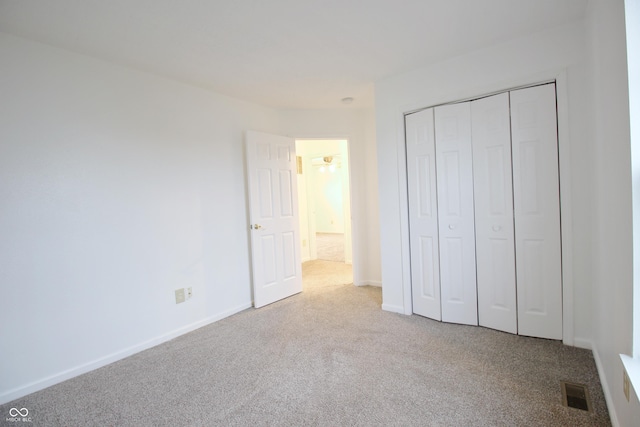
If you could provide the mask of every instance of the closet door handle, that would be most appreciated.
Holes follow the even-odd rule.
[[[493,231],[496,232],[500,231],[503,228],[499,225],[493,225],[492,228]]]
[[[448,228],[451,230],[454,230],[456,227],[456,225],[454,224],[449,224]]]

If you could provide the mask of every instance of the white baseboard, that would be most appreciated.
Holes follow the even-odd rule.
[[[387,304],[383,303],[381,308],[385,311],[393,312],[401,314],[405,314],[404,307],[395,305]]]
[[[252,303],[246,303],[218,314],[187,325],[146,341],[110,354],[95,360],[27,384],[7,391],[0,395],[0,404],[3,404],[83,374],[107,365],[163,343],[177,337],[193,331],[251,307]]]
[[[368,280],[363,280],[356,284],[356,286],[367,286],[382,287],[382,283],[380,281]]]
[[[590,340],[585,339],[576,337],[574,337],[573,344],[573,346],[584,349],[591,350],[592,350],[593,346],[592,341]]]
[[[611,394],[611,390],[607,381],[599,353],[595,344],[592,345],[593,348],[592,351],[600,380],[611,421],[613,427],[621,427],[617,417],[613,403],[613,398]]]

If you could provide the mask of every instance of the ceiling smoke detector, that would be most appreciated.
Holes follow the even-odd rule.
[[[354,100],[354,98],[350,97],[346,97],[341,99],[341,102],[346,105],[351,104]]]

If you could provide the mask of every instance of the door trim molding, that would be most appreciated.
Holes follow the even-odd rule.
[[[563,344],[575,346],[573,311],[574,304],[573,259],[573,233],[571,195],[571,164],[569,115],[568,111],[567,76],[566,69],[556,76],[556,91],[558,134],[558,146],[560,193],[561,247],[562,260],[563,298]]]
[[[355,236],[359,236],[362,231],[358,225],[358,221],[354,222],[354,189],[354,185],[353,154],[353,145],[354,137],[349,133],[338,134],[334,133],[297,133],[286,133],[286,135],[296,140],[345,140],[348,159],[349,192],[351,239],[351,261],[354,286],[362,286],[368,284],[369,281],[362,277],[361,266],[366,263],[361,259],[366,255],[360,253],[360,240]]]

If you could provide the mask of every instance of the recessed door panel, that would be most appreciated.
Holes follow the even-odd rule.
[[[266,161],[271,160],[271,145],[267,143],[263,143],[259,142],[256,144],[255,151],[255,157],[260,161]]]
[[[442,321],[474,325],[478,325],[477,308],[475,235],[473,189],[470,102],[437,107],[434,109],[435,121],[435,136],[437,179],[438,219],[438,231],[440,246]]]
[[[283,264],[283,275],[284,279],[288,279],[295,278],[297,273],[297,265],[299,261],[296,256],[295,243],[295,234],[292,232],[283,232],[282,235],[282,244],[283,256],[281,257]]]
[[[544,282],[544,257],[543,252],[545,244],[543,240],[531,239],[522,239],[521,244],[521,253],[519,268],[523,270],[521,287],[524,291],[524,295],[522,295],[522,303],[520,308],[525,314],[542,315],[547,315],[544,293],[546,289],[542,285]]]
[[[513,91],[510,96],[512,112],[512,146],[517,276],[518,310],[518,325],[520,334],[553,339],[562,339],[562,281],[557,131],[555,85],[551,84]]]
[[[271,170],[267,169],[259,169],[256,171],[257,181],[257,185],[259,189],[258,204],[257,208],[259,212],[260,217],[264,219],[268,218],[272,218],[274,214],[273,209],[274,200],[273,199],[273,187],[272,183]]]
[[[461,169],[460,154],[458,151],[440,152],[440,165],[443,169],[440,175],[442,179],[439,182],[439,190],[440,202],[449,218],[457,217],[461,217],[462,194],[464,190],[461,186],[463,183],[461,177]]]
[[[512,189],[511,142],[509,115],[509,98],[507,92],[471,102],[473,153],[474,191],[476,231],[477,274],[478,292],[478,313],[480,325],[512,333],[517,333],[516,282]]]
[[[501,238],[489,238],[489,253],[491,264],[486,267],[491,269],[491,277],[494,282],[490,287],[490,291],[488,304],[491,309],[503,311],[513,311],[515,303],[512,299],[513,297],[515,285],[513,275],[514,267],[512,263],[514,250],[513,245],[513,240]]]
[[[464,287],[464,258],[463,256],[464,252],[463,248],[464,242],[463,238],[455,237],[446,237],[441,244],[441,258],[444,262],[441,266],[441,275],[443,282],[447,283],[447,292],[443,294],[446,299],[445,303],[463,304],[465,302]]]
[[[519,214],[524,215],[536,215],[541,214],[539,204],[540,197],[538,180],[543,171],[539,170],[539,163],[538,158],[545,155],[540,151],[544,150],[544,142],[540,140],[531,140],[529,141],[520,141],[518,149],[519,153],[518,158],[519,162],[518,183],[518,188],[521,190],[519,195],[520,207]]]
[[[435,153],[433,108],[406,116],[406,124],[407,172],[409,196],[409,208],[411,263],[412,296],[413,312],[437,320],[441,320],[440,281],[439,249],[438,230]]]
[[[432,169],[435,162],[432,155],[421,155],[416,158],[416,175],[417,181],[415,184],[418,189],[417,200],[418,198],[418,215],[422,218],[433,218],[435,213],[433,207],[433,201],[434,195],[432,191],[433,184],[431,181],[431,177],[435,175],[434,171]]]
[[[276,284],[277,278],[277,273],[278,269],[276,263],[277,256],[276,255],[276,240],[274,234],[265,234],[260,237],[260,242],[261,250],[263,255],[262,260],[262,268],[263,286],[267,287]]]
[[[292,157],[291,152],[292,152],[292,148],[287,145],[279,145],[277,148],[278,156],[278,160],[282,161],[286,164],[287,164],[291,161]]]
[[[292,198],[293,194],[292,185],[292,174],[290,170],[280,170],[279,173],[280,204],[280,212],[283,218],[292,217],[294,211]]]
[[[439,281],[437,281],[438,275],[434,273],[437,272],[433,267],[437,258],[436,250],[437,246],[433,237],[429,236],[419,236],[420,246],[420,255],[419,259],[424,261],[417,266],[420,270],[419,275],[421,288],[420,297],[434,301],[438,296]]]
[[[486,157],[488,187],[489,213],[493,216],[503,216],[509,214],[513,207],[511,199],[511,175],[507,176],[506,173],[511,171],[510,159],[510,147],[504,144],[498,145],[498,141],[494,139],[492,146],[487,147],[477,147],[480,149],[475,151],[480,151],[477,155]],[[484,148],[484,154],[482,148]]]

